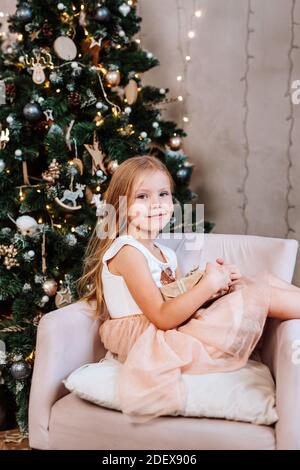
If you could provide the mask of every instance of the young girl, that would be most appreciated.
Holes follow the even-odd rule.
[[[99,221],[91,237],[84,262],[84,272],[78,283],[82,298],[89,301],[96,299],[97,313],[103,321],[98,332],[104,345],[123,364],[118,379],[117,390],[122,411],[131,422],[144,422],[158,416],[174,414],[184,408],[186,393],[181,374],[197,374],[235,370],[244,366],[262,334],[267,315],[283,320],[300,317],[300,289],[264,271],[248,277],[242,276],[237,266],[218,258],[215,263],[207,263],[204,275],[200,282],[187,292],[165,302],[159,289],[166,274],[171,282],[181,276],[174,250],[156,241],[157,236],[170,220],[174,209],[172,196],[174,182],[167,168],[158,158],[151,156],[137,156],[124,161],[114,173],[105,195],[107,216]],[[206,308],[201,308],[202,304],[218,292],[225,289],[229,292]]]

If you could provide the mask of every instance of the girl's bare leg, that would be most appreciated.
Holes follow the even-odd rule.
[[[298,291],[289,289],[284,289],[279,287],[271,286],[271,298],[269,311],[267,316],[283,320],[300,319],[300,288]]]
[[[293,291],[298,292],[300,293],[300,288],[290,283],[285,281],[278,277],[272,274],[267,271],[265,271],[266,275],[270,277],[269,278],[271,286],[278,287],[284,289]]]

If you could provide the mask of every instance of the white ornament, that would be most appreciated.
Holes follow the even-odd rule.
[[[19,60],[20,63],[24,63],[24,56],[20,56],[18,60]]]
[[[61,11],[65,9],[65,5],[62,3],[58,3],[57,6],[57,8]]]
[[[31,236],[35,234],[37,232],[38,228],[38,224],[34,218],[24,215],[26,216],[21,216],[16,219],[16,223],[17,227],[22,234],[23,236],[27,235]]]
[[[7,123],[11,124],[12,122],[13,124],[14,119],[10,114],[6,119]]]
[[[155,122],[152,123],[152,127],[154,128],[158,128],[159,127],[159,123],[155,121]]]
[[[31,285],[29,283],[25,283],[22,290],[24,291],[22,292],[27,292],[31,290]]]
[[[35,256],[35,252],[33,250],[29,250],[28,252],[28,256],[32,258]]]
[[[142,138],[147,138],[147,133],[145,132],[141,132],[140,135]]]
[[[74,62],[71,63],[71,67],[74,69],[78,68],[78,63],[74,61]]]
[[[48,302],[49,301],[49,297],[46,295],[44,295],[41,300],[42,303],[44,304]]]
[[[22,154],[22,150],[21,149],[17,149],[15,152],[15,156],[20,157]]]
[[[120,37],[124,37],[125,36],[125,32],[122,30],[120,30],[118,34],[119,34]]]
[[[163,88],[162,88],[159,90],[160,94],[165,94],[166,90]]]
[[[96,108],[99,109],[101,109],[103,107],[103,103],[101,102],[97,102],[96,104]]]
[[[131,8],[130,7],[128,4],[124,3],[119,7],[119,11],[123,14],[122,15],[126,17],[129,13]]]
[[[60,58],[64,60],[72,61],[77,55],[77,48],[73,40],[70,38],[66,36],[59,36],[54,42],[53,46],[56,54]]]
[[[0,159],[0,173],[4,171],[3,170],[5,169],[5,163],[3,159]]]
[[[97,170],[96,173],[97,176],[100,177],[104,175],[102,174],[104,174],[102,170]]]
[[[132,110],[131,107],[126,107],[124,110],[124,111],[126,114],[130,114]]]
[[[153,58],[153,53],[149,52],[148,52],[146,56],[147,56],[148,60],[149,59]]]
[[[39,97],[37,101],[38,101],[39,104],[41,104],[46,100],[42,97]]]
[[[45,114],[47,121],[55,119],[53,117],[53,110],[49,109],[45,110],[43,113]]]

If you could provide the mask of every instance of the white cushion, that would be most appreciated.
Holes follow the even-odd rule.
[[[275,385],[269,369],[263,364],[250,359],[244,368],[231,372],[213,373],[198,375],[181,374],[187,388],[187,398],[184,410],[178,410],[173,416],[177,415],[199,417],[220,418],[269,425],[277,421],[278,417],[275,406]],[[81,398],[107,408],[121,410],[116,391],[116,382],[118,373],[123,365],[108,351],[105,357],[99,363],[87,364],[82,366],[70,374],[63,382],[67,389]]]

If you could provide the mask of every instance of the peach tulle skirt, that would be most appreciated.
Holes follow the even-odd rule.
[[[202,374],[235,370],[244,366],[261,337],[270,305],[270,282],[268,274],[262,272],[252,276],[242,278],[231,288],[231,292],[220,298],[206,308],[200,308],[185,322],[178,327],[166,331],[158,329],[145,315],[139,314],[118,318],[109,318],[100,326],[99,333],[105,348],[115,354],[117,359],[123,363],[117,382],[117,389],[122,411],[132,423],[141,423],[163,415],[173,414],[185,408],[186,391],[181,374]]]

